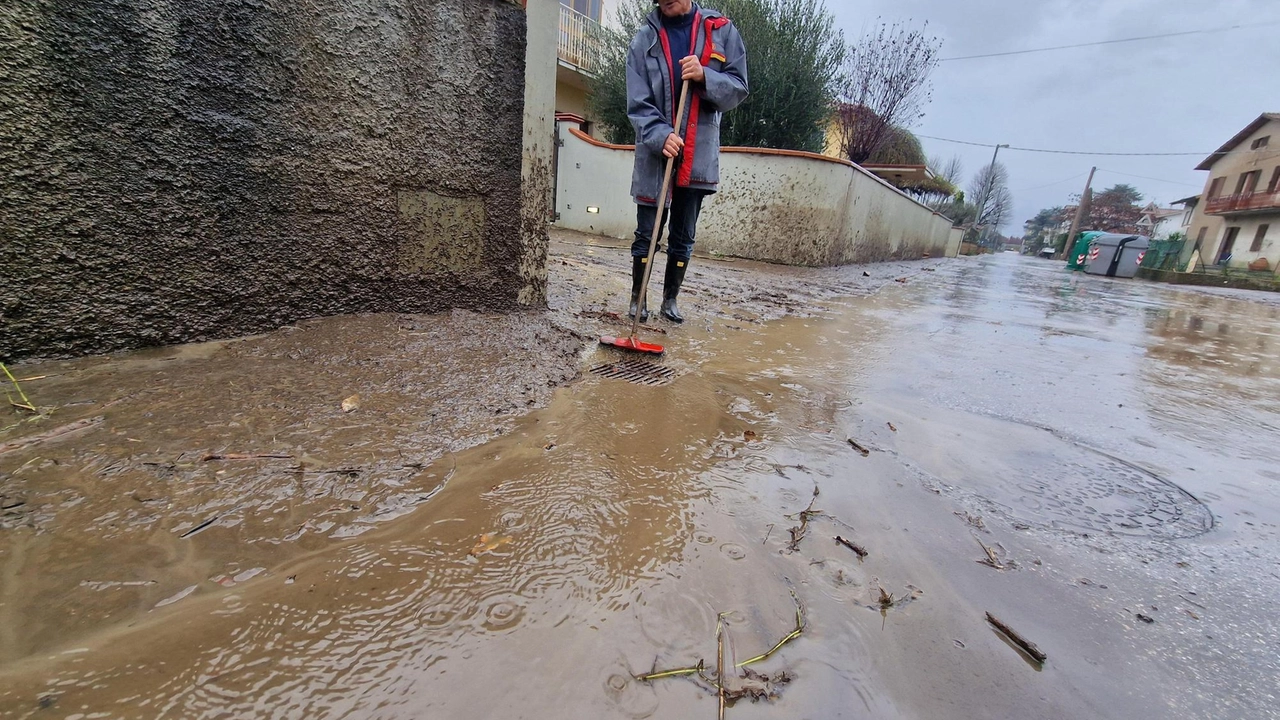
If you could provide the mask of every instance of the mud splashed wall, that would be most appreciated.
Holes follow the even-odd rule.
[[[0,358],[70,355],[259,332],[308,317],[375,311],[427,312],[452,307],[511,309],[540,302],[521,231],[521,167],[526,18],[522,5],[504,0],[13,0],[0,14]]]
[[[807,153],[726,147],[721,154],[721,190],[706,201],[698,227],[696,250],[785,264],[820,266],[956,255],[963,232],[952,227],[950,220],[909,197],[863,169],[846,162]],[[557,131],[564,143],[558,158],[557,195],[558,224],[570,229],[628,239],[635,229],[635,206],[629,195],[634,148],[629,145],[607,145],[594,140],[561,123]]]

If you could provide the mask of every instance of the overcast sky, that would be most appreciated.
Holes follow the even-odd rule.
[[[1280,0],[826,0],[850,40],[876,24],[876,19],[928,21],[930,31],[943,39],[942,57],[1036,48],[1084,42],[1242,25],[1244,29],[1090,48],[941,63],[934,76],[934,97],[923,120],[912,129],[919,134],[984,143],[1051,149],[1122,152],[1211,152],[1263,112],[1280,112]],[[1091,164],[1099,166],[1095,189],[1122,182],[1134,185],[1148,198],[1166,203],[1201,191],[1206,174],[1193,169],[1204,157],[1102,157],[1053,155],[1001,150],[1000,159],[1009,168],[1016,211],[1002,231],[1020,236],[1022,223],[1044,207],[1068,204],[1070,194],[1080,192]],[[921,138],[927,155],[960,155],[965,162],[965,185],[974,172],[990,161],[991,150]]]

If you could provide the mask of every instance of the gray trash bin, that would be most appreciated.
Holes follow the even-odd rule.
[[[1135,276],[1142,258],[1149,246],[1149,239],[1145,236],[1108,233],[1094,238],[1090,244],[1085,263],[1084,271],[1089,274],[1116,277],[1131,278]]]

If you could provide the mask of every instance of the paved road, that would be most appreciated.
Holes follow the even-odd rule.
[[[1001,255],[930,264],[875,294],[846,298],[830,292],[840,274],[787,271],[805,316],[761,322],[748,301],[756,281],[781,303],[774,271],[703,262],[690,277],[692,320],[664,337],[671,383],[644,387],[589,373],[500,437],[422,470],[443,485],[410,514],[341,544],[271,568],[229,590],[210,588],[138,618],[0,669],[0,711],[28,716],[46,694],[63,710],[143,717],[713,717],[718,624],[728,661],[745,662],[791,634],[801,607],[801,633],[726,687],[775,695],[770,702],[740,701],[728,711],[735,718],[1200,718],[1276,716],[1279,476],[1271,459],[1280,443],[1277,383],[1280,311],[1271,299],[1069,275],[1056,264]],[[985,622],[989,611],[1048,653],[1041,667]],[[643,683],[633,674],[698,665],[705,673]],[[571,297],[591,297],[590,263],[571,257],[580,287]],[[740,286],[732,312],[711,312],[718,289]],[[622,359],[609,350],[587,349],[585,368]],[[867,550],[865,560],[834,540],[836,534]]]

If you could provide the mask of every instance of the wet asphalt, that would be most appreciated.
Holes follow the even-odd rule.
[[[684,326],[655,323],[649,335],[669,348],[649,385],[607,377],[624,355],[590,343],[592,333],[612,332],[626,282],[624,253],[590,239],[566,237],[553,248],[552,310],[529,331],[506,325],[495,336],[564,347],[536,377],[510,365],[525,394],[508,398],[484,381],[452,392],[451,377],[477,376],[511,358],[484,339],[497,318],[319,321],[314,342],[287,335],[237,347],[205,346],[186,368],[130,356],[70,378],[47,398],[102,395],[121,367],[154,409],[85,407],[103,426],[0,455],[4,497],[21,499],[0,536],[1,717],[216,717],[714,717],[719,625],[730,693],[756,692],[731,704],[727,717],[1202,718],[1277,716],[1280,475],[1271,459],[1280,442],[1280,305],[1272,297],[1070,275],[1057,264],[1010,254],[812,271],[701,259],[691,268]],[[292,439],[253,446],[295,458],[198,461],[177,456],[179,446],[228,451],[248,447],[264,427]],[[354,357],[363,368],[395,366],[368,383],[360,410],[333,410],[352,384],[342,370]],[[1039,664],[986,621],[989,612],[1048,655]],[[250,404],[228,358],[257,358]],[[391,338],[407,344],[384,358],[355,352]],[[216,366],[222,375],[217,406],[198,390]],[[700,665],[704,671],[640,682],[636,675]],[[467,354],[418,369],[467,337]],[[580,372],[576,380],[545,396],[534,391]],[[136,498],[139,472],[161,476]],[[433,411],[467,423],[418,422]],[[483,399],[484,413],[469,414],[467,396]],[[203,517],[222,518],[193,534]]]

